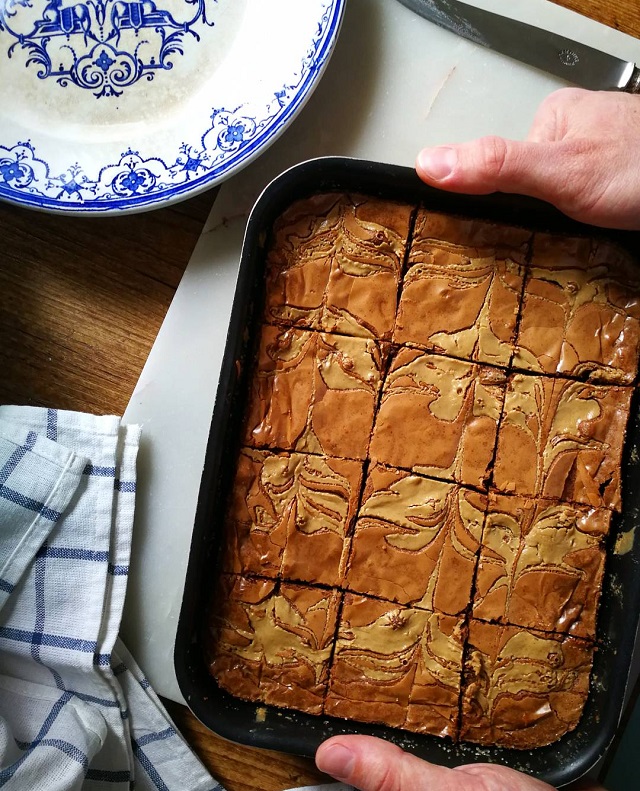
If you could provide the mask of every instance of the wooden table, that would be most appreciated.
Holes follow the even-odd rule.
[[[140,215],[107,218],[78,218],[47,215],[0,203],[0,402],[48,406],[97,413],[123,413],[212,204],[214,191],[171,207]],[[273,791],[328,780],[314,770],[312,761],[233,745],[208,732],[183,706],[167,703],[175,722],[209,769],[231,791]],[[553,0],[622,31],[640,37],[640,4],[635,0]]]

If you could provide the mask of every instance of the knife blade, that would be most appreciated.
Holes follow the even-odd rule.
[[[546,30],[454,0],[399,0],[406,6],[437,25],[477,44],[491,49],[580,86],[594,90],[610,90],[640,93],[640,70],[635,64]]]

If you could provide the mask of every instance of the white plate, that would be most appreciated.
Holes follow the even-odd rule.
[[[145,210],[189,197],[222,181],[246,165],[277,138],[304,105],[327,64],[340,27],[345,0],[49,0],[0,0],[0,198],[25,206],[63,213],[103,214]]]

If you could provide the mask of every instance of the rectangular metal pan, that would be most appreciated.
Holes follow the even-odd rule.
[[[206,668],[202,638],[211,595],[217,581],[226,497],[232,484],[251,362],[253,338],[262,318],[265,250],[274,220],[291,202],[321,191],[356,192],[416,203],[438,211],[525,226],[531,229],[603,237],[615,240],[640,259],[640,235],[628,232],[605,232],[572,221],[547,204],[519,196],[506,195],[472,196],[445,193],[422,184],[412,169],[358,160],[333,157],[308,161],[283,173],[266,188],[254,207],[247,226],[231,320],[205,460],[174,656],[176,673],[182,693],[195,715],[208,727],[226,739],[252,746],[312,756],[321,742],[332,735],[357,732],[383,737],[429,761],[450,766],[471,762],[495,762],[524,771],[559,787],[580,777],[605,754],[620,721],[640,612],[640,538],[633,533],[640,518],[640,414],[637,397],[633,403],[623,462],[623,513],[614,517],[597,632],[599,647],[595,654],[590,693],[579,727],[552,745],[527,751],[480,747],[467,743],[453,744],[445,740],[385,727],[270,707],[237,699],[218,687]],[[613,551],[617,535],[631,533],[624,555]]]

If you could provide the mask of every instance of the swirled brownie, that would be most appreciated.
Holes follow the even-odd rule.
[[[297,453],[277,453],[244,448],[240,455],[227,518],[227,545],[225,555],[225,572],[261,575],[276,579],[280,577],[335,586],[342,583],[348,548],[346,539],[354,519],[361,487],[363,465],[359,461]],[[324,559],[321,566],[315,561],[318,557]]]
[[[384,383],[381,400],[372,435],[370,455],[373,460],[408,469],[414,469],[428,475],[478,487],[486,486],[493,457],[506,381],[503,371],[437,355],[412,348],[400,348],[394,357]]]
[[[563,238],[546,234],[537,234],[534,241],[532,262],[523,297],[514,367],[534,372],[575,376],[597,382],[627,384],[633,383],[637,374],[640,345],[640,278],[637,264],[621,249],[609,243],[598,243],[582,238]]]
[[[377,338],[390,338],[394,327],[398,292],[413,208],[407,205],[359,195],[325,194],[294,203],[276,222],[267,261],[266,320],[271,322],[349,335]]]
[[[604,541],[610,526],[611,512],[604,508],[593,508],[550,500],[534,499],[490,493],[475,584],[473,615],[483,620],[593,639],[595,634],[596,615],[605,561]]]
[[[357,459],[366,459],[379,389],[382,379],[385,354],[379,343],[369,339],[272,326],[265,326],[262,332],[257,369],[254,377],[245,437],[246,443],[257,448],[275,448]]]
[[[458,618],[415,608],[404,608],[388,602],[346,593],[341,613],[329,690],[325,703],[325,713],[363,721],[384,722],[394,727],[442,736],[455,736],[457,731],[463,648],[463,621]]]
[[[211,669],[221,686],[237,695],[250,700],[258,700],[275,705],[296,708],[315,713],[321,713],[326,690],[338,609],[339,592],[319,588],[222,574],[217,596],[220,606],[211,624],[212,640],[215,646]]]
[[[435,352],[463,359],[506,366],[512,356],[524,271],[524,265],[532,234],[522,229],[444,215],[420,209],[416,220],[393,339],[399,343],[417,345]]]
[[[221,582],[212,607],[208,645],[211,672],[226,691],[249,700],[452,739],[522,749],[546,745],[576,727],[587,698],[612,513],[621,509],[621,461],[640,347],[640,278],[627,253],[606,242],[561,236],[451,215],[377,197],[329,193],[294,202],[276,221],[267,247],[264,303],[255,335],[257,352],[248,387],[246,416],[225,525]]]
[[[405,471],[374,464],[370,467],[355,526],[346,585],[351,591],[373,595],[382,599],[453,615],[464,613],[469,603],[486,507],[486,495],[448,482],[431,479]]]
[[[465,658],[460,737],[471,742],[523,749],[529,749],[554,742],[578,724],[588,692],[594,649],[594,644],[568,636],[472,620],[469,624]]]
[[[551,498],[620,509],[620,469],[625,429],[629,413],[632,390],[626,387],[596,385],[571,379],[513,374],[510,379],[505,399],[504,413],[500,429],[494,468],[494,485],[500,491]]]

